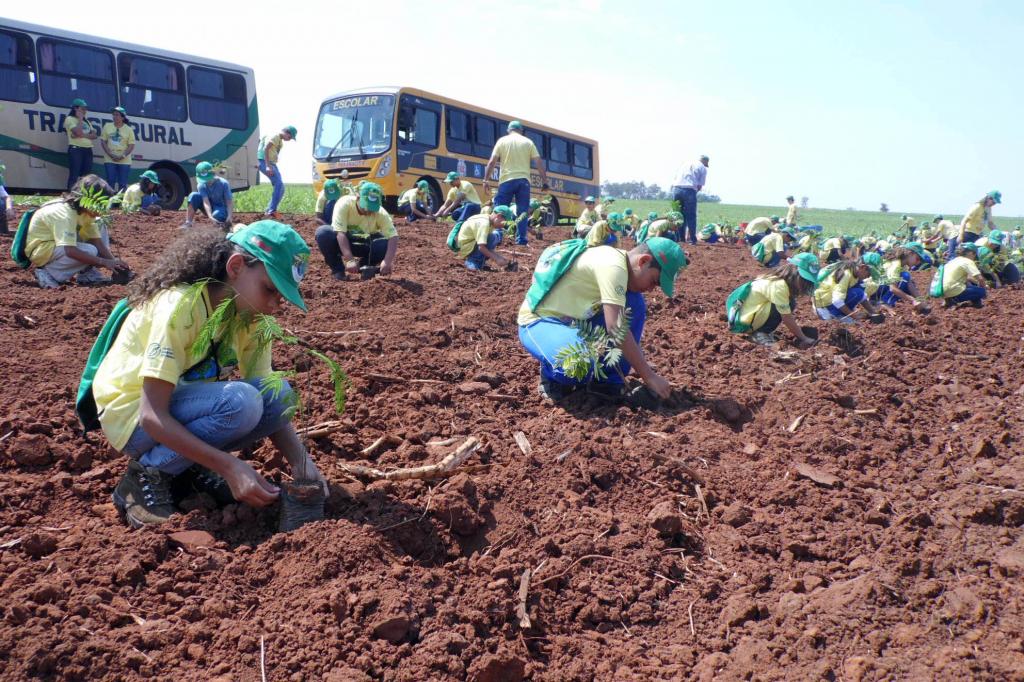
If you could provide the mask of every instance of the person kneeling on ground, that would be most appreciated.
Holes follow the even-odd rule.
[[[825,240],[821,247],[821,251],[825,256],[825,264],[832,264],[847,259],[851,256],[850,249],[851,249],[849,241],[842,236],[834,236]]]
[[[337,179],[331,178],[326,181],[318,194],[315,206],[315,213],[320,225],[329,225],[332,221],[334,208],[337,202],[344,194],[351,195],[352,191],[350,187],[346,186],[343,188]]]
[[[330,225],[322,225],[315,233],[315,241],[335,279],[344,280],[347,273],[358,274],[360,270],[360,263],[367,267],[379,266],[379,274],[388,275],[392,274],[398,241],[398,235],[391,217],[382,205],[383,189],[373,182],[364,182],[359,186],[359,196],[345,196],[336,203]]]
[[[124,213],[142,212],[152,216],[158,216],[161,212],[160,198],[157,192],[160,186],[159,176],[152,170],[147,170],[141,174],[138,182],[127,187],[122,198],[121,207]]]
[[[798,323],[794,312],[797,296],[813,294],[819,271],[818,257],[808,253],[800,253],[775,268],[770,274],[763,275],[734,291],[726,305],[726,309],[731,331],[738,333],[750,332],[753,342],[763,345],[773,345],[777,342],[773,333],[781,322],[794,335],[800,348],[808,348],[816,343],[816,339],[806,335]]]
[[[576,222],[575,229],[578,234],[586,234],[587,230],[602,218],[595,208],[595,198],[592,196],[586,196],[583,201],[585,207],[581,212]]]
[[[818,284],[813,296],[815,311],[821,320],[839,320],[843,322],[849,322],[879,313],[878,309],[869,301],[862,282],[870,277],[880,279],[880,272],[878,268],[863,261],[846,260],[840,262],[822,270],[819,274]],[[858,306],[864,307],[864,311],[855,311]],[[872,254],[879,259],[878,254]]]
[[[900,301],[909,302],[918,313],[929,313],[929,308],[916,298],[919,294],[910,273],[913,268],[921,264],[926,256],[923,247],[919,242],[910,242],[904,247],[892,247],[884,254],[882,264],[882,283],[871,297],[871,301],[893,307]],[[867,254],[862,258],[866,263],[871,254]]]
[[[130,275],[129,266],[110,252],[108,231],[97,218],[106,213],[107,204],[114,192],[107,183],[93,173],[81,177],[61,199],[44,204],[32,214],[27,230],[24,254],[35,268],[35,276],[40,287],[46,289],[56,288],[74,278],[79,285],[107,283],[111,281],[96,268],[108,268],[123,284]]]
[[[233,210],[233,196],[228,181],[215,173],[212,164],[204,161],[199,163],[196,167],[197,191],[190,193],[187,199],[186,222],[181,226],[186,229],[192,227],[196,213],[202,211],[214,221],[222,229],[232,224]]]
[[[972,241],[957,247],[957,255],[946,263],[938,268],[933,276],[929,293],[932,297],[944,299],[946,308],[961,303],[969,303],[975,307],[982,307],[982,301],[986,296],[983,277],[976,263],[979,249]]]
[[[1000,286],[1018,284],[1022,278],[1017,265],[1011,262],[1010,253],[1012,249],[1007,247],[1007,243],[1011,241],[1008,234],[995,228],[988,235],[973,242],[979,247],[979,262],[982,272],[986,279],[996,284],[995,289]],[[981,258],[981,247],[986,247],[992,254],[990,258]]]
[[[411,223],[419,219],[429,220],[433,217],[429,210],[430,195],[429,190],[429,184],[424,180],[419,180],[414,187],[402,193],[398,202],[399,213],[406,217],[407,222]]]
[[[264,390],[264,379],[272,372],[271,349],[258,335],[259,316],[279,313],[284,299],[306,311],[298,286],[308,264],[309,248],[291,227],[271,220],[260,220],[228,236],[216,229],[202,229],[181,237],[161,255],[151,269],[129,289],[126,317],[93,377],[92,394],[102,430],[113,448],[129,458],[127,470],[113,492],[113,501],[132,527],[161,523],[176,512],[174,493],[206,492],[221,504],[237,501],[261,508],[274,502],[280,493],[245,461],[230,454],[269,438],[294,471],[327,486],[289,421],[295,400],[287,382],[277,391]],[[202,346],[197,343],[208,317],[225,301],[230,301],[227,319],[214,339]],[[234,367],[239,370],[240,380],[224,380]]]
[[[515,216],[508,206],[497,206],[490,215],[476,215],[463,222],[459,230],[457,240],[458,256],[464,259],[466,268],[474,271],[484,269],[486,260],[491,259],[499,266],[509,270],[518,269],[515,264],[495,251],[496,247],[502,243],[505,228],[513,223]]]
[[[452,171],[447,174],[445,182],[451,185],[446,197],[446,201],[433,216],[436,219],[451,215],[455,222],[465,221],[481,212],[481,202],[475,187],[468,180],[462,180],[458,172]]]
[[[751,253],[763,266],[772,268],[779,264],[780,260],[789,255],[789,245],[795,240],[795,234],[791,228],[784,228],[778,232],[772,232],[766,235],[751,247]]]
[[[769,217],[759,217],[754,219],[749,222],[744,230],[744,238],[747,244],[752,247],[756,244],[768,234],[774,232],[780,220],[778,216],[773,216]]]
[[[652,393],[661,398],[669,396],[671,386],[649,366],[640,347],[647,309],[643,293],[659,285],[667,296],[673,296],[676,275],[687,263],[684,252],[674,241],[663,238],[653,238],[627,252],[608,246],[587,247],[581,240],[568,240],[548,247],[541,255],[533,275],[533,280],[518,314],[519,338],[525,349],[540,362],[540,393],[546,400],[559,401],[584,384],[592,391],[613,397],[623,396],[625,377],[633,368]],[[616,363],[602,362],[600,380],[592,363],[585,377],[575,378],[567,374],[559,355],[582,344],[580,330],[574,323],[583,319],[614,334],[627,317],[630,333],[624,335],[620,360]]]

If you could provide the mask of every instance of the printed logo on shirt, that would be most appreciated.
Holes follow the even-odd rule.
[[[174,349],[162,347],[159,343],[151,343],[148,347],[146,353],[146,358],[153,359],[160,357],[171,359],[175,358],[173,350]]]
[[[292,266],[292,275],[295,282],[300,283],[305,276],[308,268],[309,256],[308,254],[297,254],[294,259]]]
[[[615,289],[617,295],[621,295],[624,296],[626,292],[625,287],[621,286],[622,285],[617,285]]]

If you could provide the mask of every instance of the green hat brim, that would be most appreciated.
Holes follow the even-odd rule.
[[[288,302],[294,305],[304,312],[309,311],[299,291],[298,284],[290,273],[282,273],[265,261],[265,254],[261,253],[259,249],[249,243],[243,238],[248,235],[244,229],[232,234],[229,239],[239,245],[243,250],[259,259],[263,264],[268,275],[278,291]]]

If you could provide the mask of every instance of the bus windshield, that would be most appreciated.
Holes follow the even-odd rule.
[[[314,156],[317,160],[327,161],[344,156],[377,154],[387,151],[391,145],[394,99],[393,95],[357,95],[324,102],[319,113],[315,137]]]

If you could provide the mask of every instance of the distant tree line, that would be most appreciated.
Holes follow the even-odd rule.
[[[602,195],[625,199],[667,200],[672,198],[668,191],[664,190],[657,184],[647,184],[641,181],[612,182],[606,181],[601,184]],[[698,202],[713,203],[721,203],[721,198],[716,195],[698,192]]]

